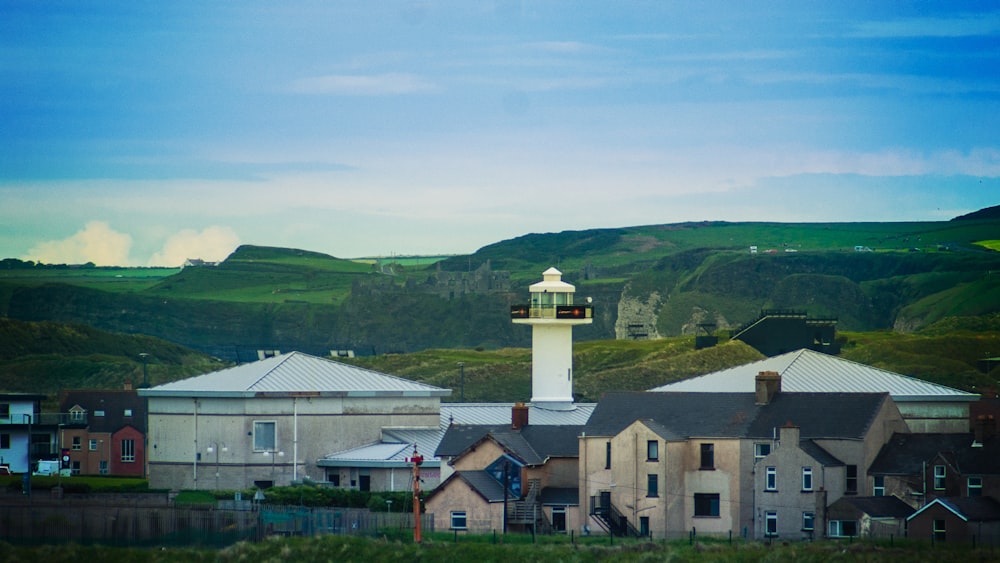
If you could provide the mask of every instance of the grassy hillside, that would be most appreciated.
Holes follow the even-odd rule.
[[[54,397],[62,389],[96,388],[101,389],[121,389],[127,381],[138,387],[143,382],[144,370],[142,354],[146,354],[146,372],[151,386],[222,368],[226,365],[215,359],[163,340],[141,335],[131,336],[112,334],[83,325],[46,322],[32,323],[0,318],[0,391],[13,392],[44,393]]]
[[[530,332],[511,326],[508,307],[527,298],[527,286],[552,264],[560,268],[579,294],[594,298],[595,322],[575,332],[578,340],[624,339],[627,325],[643,324],[656,336],[693,335],[702,323],[715,323],[723,336],[767,308],[799,309],[813,316],[838,317],[840,330],[914,332],[949,316],[987,315],[1000,310],[1000,286],[994,278],[1000,270],[1000,254],[978,243],[996,239],[1000,218],[924,223],[783,224],[779,223],[689,223],[527,235],[485,247],[470,256],[449,257],[432,265],[413,257],[363,263],[302,250],[242,245],[220,265],[167,272],[140,269],[128,275],[91,267],[56,267],[5,260],[0,267],[0,315],[31,321],[77,322],[114,332],[155,336],[220,357],[240,359],[239,349],[301,350],[321,354],[349,348],[357,353],[414,352],[426,349],[517,348],[530,344]],[[494,276],[486,289],[477,275]],[[489,261],[493,272],[476,272]]]

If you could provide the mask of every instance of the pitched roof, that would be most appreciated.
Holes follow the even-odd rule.
[[[140,396],[157,397],[234,397],[287,396],[343,397],[369,397],[390,396],[417,397],[446,396],[451,394],[451,390],[424,384],[300,352],[293,352],[258,361],[138,391]]]
[[[908,517],[907,520],[912,520],[932,506],[939,505],[944,507],[966,522],[1000,521],[1000,502],[988,497],[938,497]]]
[[[859,497],[847,494],[839,499],[830,506],[831,514],[839,513],[839,505],[848,505],[874,518],[906,518],[914,513],[914,509],[898,498],[894,496],[868,497]]]
[[[757,437],[767,437],[772,435],[774,428],[783,426],[789,421],[800,427],[800,438],[863,438],[888,395],[884,393],[800,393],[782,392],[775,395],[769,404],[760,406],[758,413],[748,430],[748,436]]]
[[[825,467],[844,466],[843,462],[810,439],[800,440],[799,446],[801,450]]]
[[[578,457],[578,437],[583,427],[578,425],[530,425],[517,430],[511,429],[509,425],[499,426],[470,426],[454,425],[447,430],[435,453],[437,457],[445,456],[458,457],[483,440],[492,440],[516,457],[528,465],[540,465],[552,457]]]
[[[869,469],[869,473],[888,475],[917,475],[924,471],[924,463],[930,463],[940,454],[962,474],[979,474],[996,475],[1000,474],[1000,438],[994,438],[977,447],[972,446],[974,437],[973,433],[896,433],[881,449]]]
[[[410,464],[406,462],[406,458],[412,456],[413,445],[409,443],[401,443],[379,442],[358,447],[331,454],[317,461],[317,465],[321,467],[410,467]],[[432,463],[436,466],[440,462],[428,458],[427,463]]]
[[[126,426],[131,426],[140,432],[145,433],[147,420],[146,401],[141,398],[135,390],[65,390],[60,393],[59,400],[60,413],[68,413],[75,405],[87,410],[87,426],[91,432],[115,432]]]
[[[650,391],[695,392],[753,392],[755,388],[755,378],[758,373],[764,371],[778,372],[782,379],[782,392],[889,392],[896,402],[936,400],[975,401],[980,396],[823,353],[802,349],[796,351],[696,377],[675,382],[654,388]]]
[[[767,438],[772,436],[774,428],[783,426],[789,421],[800,427],[800,438],[860,438],[865,435],[887,396],[883,393],[778,393],[768,405],[756,405],[754,393],[721,393],[622,392],[605,394],[583,430],[589,436],[614,436],[638,419],[665,438],[671,434],[680,439],[692,437],[742,437]]]
[[[635,421],[650,419],[679,437],[708,437],[743,436],[756,414],[753,394],[739,393],[661,393],[639,392],[612,392],[604,395],[583,429],[589,436],[614,436]]]
[[[492,477],[489,473],[484,470],[476,470],[472,471],[459,471],[454,474],[488,502],[502,502],[504,499],[504,489],[502,484]],[[435,491],[443,489],[445,487],[439,487]]]
[[[511,421],[511,410],[516,403],[441,403],[442,428],[447,428],[450,424],[461,425],[509,425]],[[596,406],[596,403],[575,403],[571,409],[565,410],[548,409],[543,406],[528,404],[530,425],[582,425],[586,423]]]

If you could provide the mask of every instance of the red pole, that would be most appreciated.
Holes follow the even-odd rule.
[[[414,531],[414,542],[418,544],[422,542],[421,531],[421,520],[420,491],[420,475],[419,468],[423,460],[422,456],[418,455],[416,444],[414,444],[413,456],[411,460],[413,464],[413,507],[415,524]]]

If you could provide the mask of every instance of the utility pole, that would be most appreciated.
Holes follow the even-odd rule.
[[[464,368],[465,362],[458,362],[458,366],[460,367],[460,374],[461,372],[460,381],[460,402],[465,403],[464,389],[465,379]]]
[[[415,525],[414,530],[414,543],[420,544],[422,540],[421,533],[421,516],[420,493],[420,473],[419,468],[423,461],[423,457],[418,453],[416,444],[414,444],[413,451],[413,455],[409,460],[413,465],[413,509]]]
[[[505,460],[503,468],[504,494],[503,524],[503,535],[506,535],[508,527],[508,508],[509,472],[510,462]]]

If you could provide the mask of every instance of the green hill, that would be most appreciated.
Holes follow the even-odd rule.
[[[0,269],[0,313],[14,319],[86,324],[109,332],[150,335],[232,361],[254,356],[257,349],[299,350],[324,355],[333,350],[352,350],[361,355],[454,348],[491,350],[528,347],[531,332],[510,322],[509,306],[527,299],[527,289],[549,266],[559,267],[581,295],[594,298],[595,322],[574,332],[578,341],[627,339],[630,324],[656,337],[691,335],[710,322],[722,337],[766,308],[803,309],[813,316],[838,317],[840,330],[913,332],[952,316],[981,316],[1000,311],[1000,286],[994,278],[1000,270],[1000,253],[986,249],[1000,230],[1000,219],[989,217],[940,222],[811,224],[703,222],[527,235],[484,247],[472,255],[451,257],[426,266],[421,261],[357,262],[303,250],[243,245],[219,265],[164,270],[53,266],[4,260]]]

